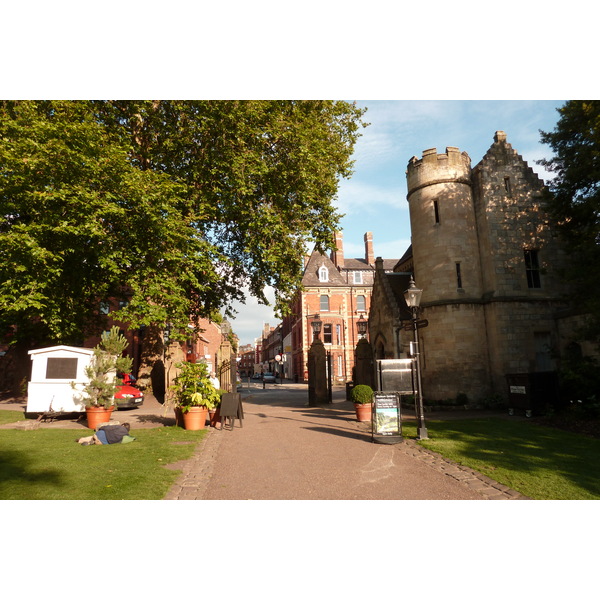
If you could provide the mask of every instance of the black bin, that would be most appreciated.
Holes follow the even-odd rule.
[[[543,414],[545,407],[559,408],[560,400],[557,373],[553,372],[543,372],[512,374],[506,374],[508,389],[508,406],[509,414],[514,415],[516,410],[523,411],[527,417]]]
[[[351,394],[353,389],[355,385],[355,383],[351,381],[346,383],[346,398],[347,402],[352,400]]]

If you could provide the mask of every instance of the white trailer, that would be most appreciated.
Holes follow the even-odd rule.
[[[93,356],[93,349],[73,347],[61,345],[28,351],[32,361],[31,379],[28,385],[28,395],[26,412],[30,413],[61,412],[85,412],[85,405],[81,397],[83,385],[89,381],[84,372],[85,368],[90,362]]]

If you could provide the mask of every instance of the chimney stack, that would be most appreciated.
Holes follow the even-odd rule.
[[[374,265],[375,260],[373,246],[373,236],[372,232],[366,232],[364,236],[365,248],[365,259],[368,265]]]
[[[332,252],[331,259],[334,264],[338,269],[342,269],[344,266],[343,240],[343,235],[341,231],[337,231],[335,235],[335,239],[336,251]]]

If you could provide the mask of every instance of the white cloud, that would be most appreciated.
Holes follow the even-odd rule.
[[[235,318],[229,319],[234,333],[239,337],[241,345],[248,344],[253,344],[256,337],[261,337],[264,323],[267,323],[274,327],[279,321],[274,314],[272,306],[266,306],[258,303],[256,298],[248,295],[248,290],[244,290],[247,297],[246,303],[234,302],[232,306],[238,313]],[[266,287],[264,291],[268,301],[274,303],[274,289],[270,287]]]
[[[406,200],[406,185],[403,186],[399,184],[395,187],[373,185],[359,180],[361,179],[353,179],[349,181],[344,180],[340,184],[336,205],[341,213],[348,215],[376,214],[391,207],[395,210],[408,210]]]

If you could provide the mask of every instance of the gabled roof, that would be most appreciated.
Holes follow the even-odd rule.
[[[385,272],[383,268],[383,261],[379,257],[376,261],[376,271],[374,285],[374,293],[373,298],[376,298],[375,287],[382,289],[378,297],[382,298],[386,305],[379,308],[389,311],[397,322],[406,320],[410,320],[412,316],[406,304],[404,297],[404,293],[410,286],[411,273],[403,272]]]
[[[367,263],[366,259],[362,258],[346,258],[344,261],[344,265],[341,270],[343,271],[358,270],[368,270],[373,271],[375,268],[375,266]],[[391,271],[397,263],[398,259],[394,258],[392,259],[383,259],[383,266],[385,271]]]
[[[313,251],[306,266],[302,280],[302,284],[306,287],[322,287],[347,286],[348,284],[340,274],[337,268],[331,260],[331,259],[317,251]],[[323,266],[328,269],[328,282],[323,282],[319,280],[319,269]]]
[[[494,138],[494,142],[490,147],[479,163],[473,167],[473,172],[488,168],[494,171],[501,171],[503,167],[509,165],[518,166],[521,168],[525,178],[533,187],[540,188],[544,186],[544,182],[517,151],[507,141],[507,137],[505,131],[496,131]]]
[[[412,259],[412,244],[411,244],[406,251],[402,257],[397,261],[393,267],[392,271],[400,271],[400,270],[404,264]],[[385,260],[384,262],[384,269],[385,267]]]
[[[344,265],[341,270],[374,270],[374,266],[368,264],[364,258],[344,258]]]
[[[406,304],[404,293],[410,286],[411,273],[399,272],[401,273],[384,273],[384,280],[388,285],[395,303],[395,307],[397,311],[398,318],[401,320],[410,320],[412,317],[411,313]]]
[[[46,353],[63,352],[72,352],[70,353],[89,355],[89,356],[93,355],[94,350],[89,348],[75,347],[63,345],[57,345],[28,351],[29,355],[33,356]]]

